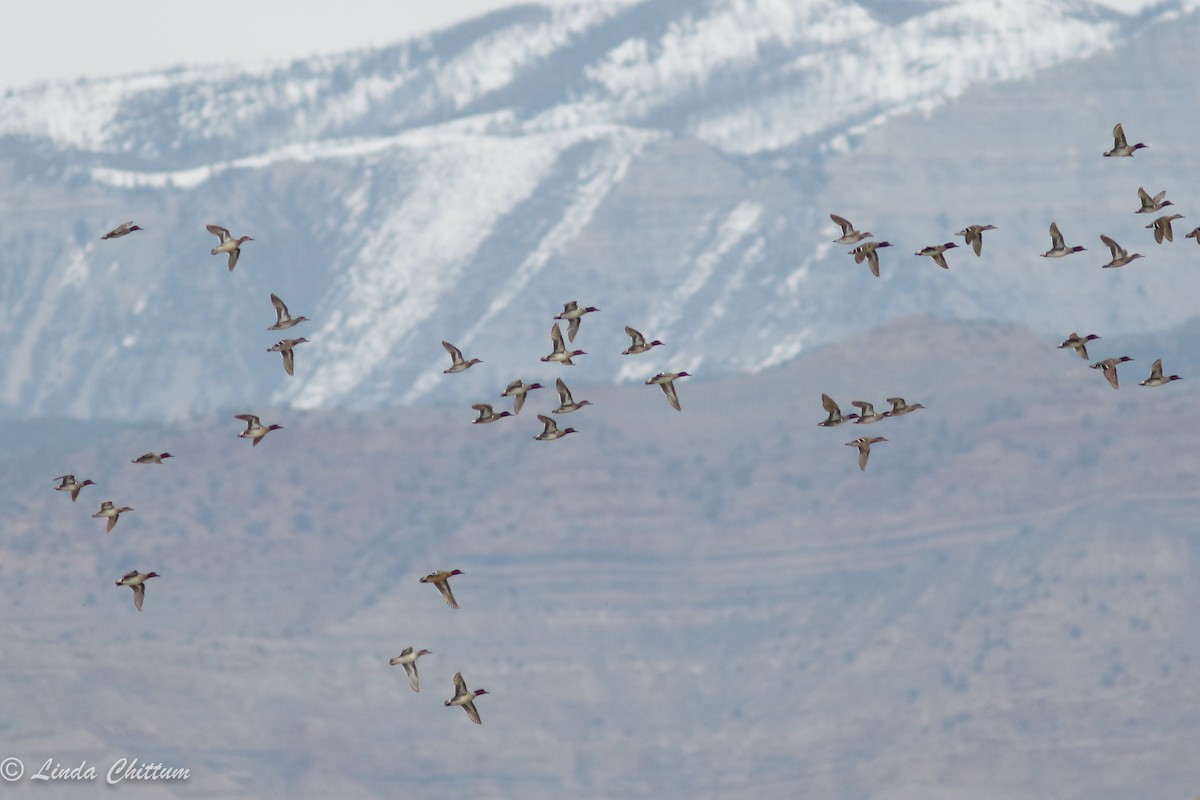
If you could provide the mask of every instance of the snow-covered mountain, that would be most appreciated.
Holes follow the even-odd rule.
[[[516,376],[551,378],[562,370],[543,366],[553,314],[572,298],[603,309],[585,320],[577,345],[589,352],[571,374],[588,383],[639,380],[656,371],[751,372],[790,359],[803,349],[915,310],[957,317],[999,317],[1054,331],[1095,324],[1117,333],[1178,324],[1197,307],[1188,240],[1158,247],[1133,215],[1137,186],[1168,190],[1186,215],[1195,171],[1197,2],[1169,0],[1124,12],[1099,2],[677,0],[644,0],[546,8],[522,5],[398,46],[280,64],[172,72],[41,87],[0,97],[1,317],[0,414],[156,419],[275,402],[306,408],[373,408],[396,402],[470,402],[491,397]],[[1100,231],[1147,251],[1146,268],[1109,274],[1099,251],[1056,263],[1038,259],[1050,220],[1095,252]],[[896,243],[876,280],[833,245],[832,210]],[[288,378],[270,353],[271,291],[314,322],[293,332],[313,340],[296,348],[296,377]],[[909,254],[975,221],[997,224],[981,259],[955,252],[948,274]],[[205,223],[251,235],[235,273],[226,272]],[[1118,119],[1149,149],[1119,163],[1099,158]],[[668,343],[634,364],[620,356],[627,324]],[[443,339],[484,361],[467,373],[447,376]],[[147,231],[112,242],[98,234],[131,217]]]

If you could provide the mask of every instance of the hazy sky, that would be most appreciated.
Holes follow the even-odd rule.
[[[360,46],[386,44],[500,8],[520,4],[514,0],[439,0],[432,2],[381,0],[298,0],[262,2],[239,0],[208,0],[195,6],[160,0],[121,0],[117,3],[99,3],[92,0],[43,0],[37,3],[18,3],[5,10],[5,24],[0,27],[0,91],[41,81],[114,75],[176,65],[255,61],[303,56],[318,52],[336,52]],[[538,0],[543,5],[562,4],[567,0]]]

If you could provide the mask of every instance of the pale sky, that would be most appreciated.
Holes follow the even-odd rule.
[[[113,4],[88,0],[41,0],[13,4],[4,11],[4,25],[0,27],[0,92],[43,81],[117,75],[185,64],[245,63],[342,51],[362,46],[384,45],[501,8],[519,4],[519,0],[374,0],[205,0],[195,5],[171,0],[118,0]],[[545,5],[562,4],[570,0],[535,0]]]

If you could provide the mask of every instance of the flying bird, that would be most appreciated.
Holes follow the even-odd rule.
[[[823,407],[828,413],[827,418],[823,421],[818,423],[819,426],[826,427],[833,427],[857,418],[858,414],[852,413],[848,415],[843,415],[838,404],[827,394],[822,393],[821,398]]]
[[[252,446],[256,446],[268,433],[274,430],[282,429],[283,426],[275,424],[268,426],[263,426],[258,416],[250,414],[239,414],[233,418],[246,422],[246,428],[238,434],[238,438],[249,438],[252,442]]]
[[[481,724],[481,720],[473,702],[475,698],[488,693],[484,688],[473,691],[468,690],[460,672],[455,674],[454,679],[455,693],[454,697],[444,702],[444,706],[459,706],[463,708],[473,723]]]
[[[419,579],[419,583],[428,583],[435,586],[447,604],[452,608],[457,609],[459,607],[454,597],[449,584],[449,578],[458,575],[464,574],[461,570],[455,569],[448,571],[440,571],[432,573]]]
[[[219,245],[211,250],[212,255],[227,253],[228,257],[227,265],[230,272],[234,270],[239,258],[241,245],[247,241],[253,241],[249,235],[234,239],[228,230],[216,225],[210,224],[205,226],[209,232],[217,236],[220,241]]]
[[[419,677],[416,664],[418,657],[433,653],[427,649],[415,650],[410,646],[403,649],[399,655],[388,660],[390,666],[400,665],[404,668],[411,690],[419,693]]]
[[[470,359],[469,361],[465,360],[460,350],[449,342],[443,341],[442,345],[450,355],[452,363],[450,367],[443,371],[445,374],[462,372],[474,365],[478,363],[482,363],[480,359],[474,358]]]
[[[75,502],[82,488],[88,485],[94,485],[94,481],[88,479],[81,482],[77,481],[74,475],[68,474],[54,478],[60,481],[60,486],[54,487],[56,491],[65,491],[70,493],[72,502]]]
[[[551,330],[551,335],[553,347],[553,351],[548,355],[541,357],[540,361],[547,362],[555,362],[567,365],[574,365],[572,358],[575,356],[586,354],[585,351],[580,350],[568,351],[566,349],[562,334],[557,323],[554,323]]]
[[[570,427],[563,429],[559,429],[555,421],[551,418],[545,415],[539,414],[537,419],[542,422],[544,427],[542,432],[532,437],[536,440],[543,441],[551,441],[559,439],[571,433],[579,432],[575,429]]]
[[[869,232],[863,232],[856,230],[852,224],[844,218],[834,214],[830,214],[830,218],[841,228],[842,234],[839,238],[832,241],[837,244],[854,244],[873,235]]]
[[[267,348],[267,352],[279,352],[282,357],[283,366],[286,373],[290,376],[294,376],[294,356],[293,349],[296,345],[309,342],[305,337],[284,339]]]
[[[135,510],[130,507],[123,507],[117,508],[111,500],[107,500],[102,502],[99,510],[91,516],[94,518],[103,518],[107,519],[106,532],[110,534],[118,520],[121,513]]]
[[[578,331],[581,319],[585,314],[599,311],[599,309],[594,307],[580,307],[576,301],[571,301],[564,304],[563,311],[556,315],[554,319],[568,321],[568,330],[567,335],[568,341],[573,341]]]
[[[1051,249],[1040,255],[1050,258],[1057,258],[1066,256],[1076,252],[1084,251],[1086,248],[1079,246],[1067,247],[1056,223],[1052,222],[1049,229],[1052,244]]]
[[[1112,149],[1102,154],[1106,157],[1132,157],[1137,149],[1142,149],[1148,146],[1140,142],[1131,146],[1128,143],[1121,123],[1117,123],[1113,129],[1113,133],[1114,145]]]
[[[879,248],[892,246],[890,242],[885,241],[883,242],[866,242],[848,253],[854,256],[856,264],[861,263],[866,260],[870,270],[874,276],[879,277],[880,273],[879,263],[877,251]]]
[[[470,406],[480,414],[476,419],[472,420],[473,424],[486,423],[494,422],[504,417],[513,416],[513,412],[503,411],[499,413],[495,413],[491,404],[485,403],[477,403]]]
[[[629,347],[622,351],[622,355],[637,354],[643,353],[651,349],[655,346],[660,346],[664,343],[656,339],[648,343],[641,333],[629,326],[625,326],[624,330],[627,335],[631,337],[631,343]]]
[[[664,393],[669,404],[677,411],[681,411],[681,407],[674,384],[674,380],[683,377],[689,377],[690,373],[684,371],[676,373],[660,373],[644,381],[648,385],[658,385]]]
[[[1113,258],[1107,263],[1101,266],[1104,268],[1118,268],[1126,265],[1136,259],[1144,257],[1140,254],[1130,254],[1113,239],[1101,233],[1100,237],[1102,241],[1110,250]]]
[[[983,241],[983,231],[996,230],[995,226],[988,224],[983,225],[971,225],[955,234],[964,237],[965,244],[972,247],[976,255],[980,257]]]
[[[593,404],[588,400],[574,401],[571,393],[564,381],[559,377],[556,382],[556,389],[560,399],[560,404],[557,409],[553,409],[551,413],[562,414],[569,413],[580,409],[585,406]]]
[[[914,255],[925,256],[930,256],[937,265],[944,269],[949,269],[944,253],[947,249],[956,248],[958,245],[952,242],[948,242],[944,244],[924,247]]]
[[[1075,350],[1082,359],[1087,360],[1089,358],[1086,347],[1086,342],[1102,338],[1095,334],[1089,334],[1085,337],[1079,337],[1076,332],[1072,332],[1058,347],[1058,349],[1070,348]]]
[[[304,321],[308,321],[308,317],[302,316],[292,317],[289,313],[287,306],[277,295],[271,293],[270,298],[277,315],[277,322],[267,330],[282,330],[290,328]]]
[[[877,422],[885,418],[884,414],[877,413],[874,408],[872,403],[861,401],[851,401],[851,405],[859,408],[861,413],[855,421],[855,424],[869,424]]]
[[[101,240],[106,240],[125,236],[135,231],[144,230],[130,221],[118,226],[101,236]]]
[[[151,578],[160,576],[156,572],[140,573],[136,570],[132,570],[116,581],[116,586],[129,586],[133,592],[134,605],[138,611],[142,610],[145,593],[145,581]]]
[[[140,464],[162,464],[164,459],[174,457],[168,452],[157,454],[153,452],[148,452],[132,460],[131,463]]]
[[[1105,377],[1114,389],[1119,389],[1118,383],[1117,364],[1134,360],[1130,357],[1124,356],[1106,359],[1089,365],[1092,369],[1101,369]]]
[[[903,398],[891,397],[885,400],[892,404],[892,408],[884,412],[882,416],[889,417],[895,417],[905,415],[919,409],[925,408],[922,404],[918,403],[912,404],[907,404]]]
[[[861,437],[850,442],[844,443],[848,446],[853,446],[858,448],[858,464],[861,471],[865,471],[869,457],[871,445],[875,443],[889,441],[883,437]]]
[[[1156,219],[1151,224],[1144,226],[1148,229],[1152,229],[1156,243],[1161,244],[1164,239],[1168,241],[1173,241],[1173,233],[1172,222],[1177,219],[1184,219],[1183,215],[1179,214],[1163,215]]]
[[[1154,213],[1169,205],[1174,205],[1172,201],[1163,199],[1166,192],[1164,190],[1152,197],[1140,186],[1137,192],[1142,206],[1133,213]]]
[[[514,406],[512,414],[519,414],[529,391],[537,389],[544,388],[540,383],[526,384],[520,379],[516,379],[509,384],[501,394],[501,397],[513,397]]]
[[[1140,382],[1139,385],[1153,387],[1162,385],[1182,378],[1178,375],[1171,375],[1164,377],[1162,367],[1162,359],[1157,359],[1153,362],[1150,376],[1145,380]]]

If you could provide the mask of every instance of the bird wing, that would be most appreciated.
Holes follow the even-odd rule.
[[[1064,241],[1056,222],[1052,222],[1049,229],[1051,240],[1052,238],[1052,250],[1065,247]]]
[[[849,221],[844,218],[834,214],[830,214],[830,218],[841,228],[843,235],[850,233],[853,229],[853,225]]]
[[[415,692],[419,692],[419,677],[416,666],[415,662],[405,662],[403,665],[410,687]],[[407,648],[407,652],[411,652],[411,648]]]
[[[660,385],[670,405],[677,411],[681,411],[681,406],[672,380],[660,382]]]
[[[560,405],[565,406],[573,403],[573,399],[570,391],[564,381],[560,377],[556,381],[556,389],[560,399]]]
[[[288,319],[290,319],[290,315],[287,307],[279,297],[271,292],[270,297],[272,304],[276,311],[277,315],[277,325]]]
[[[145,594],[145,586],[143,582],[132,586],[134,603],[137,610],[141,611]]]
[[[289,347],[280,351],[283,361],[283,365],[286,372],[289,376],[294,375],[294,351]]]
[[[205,226],[209,232],[215,235],[219,238],[221,245],[232,238],[228,230],[220,226],[210,224]]]
[[[468,691],[460,671],[454,675],[453,680],[455,691],[455,697],[466,694],[469,692]]]
[[[1100,237],[1103,243],[1108,246],[1112,254],[1113,259],[1117,259],[1126,253],[1116,241],[1109,237],[1101,233]]]
[[[1150,380],[1161,380],[1162,376],[1162,363],[1161,359],[1157,359],[1153,362],[1150,376]]]
[[[565,351],[565,346],[560,328],[556,322],[552,327],[551,336],[555,352]]]
[[[828,394],[822,393],[821,398],[823,407],[829,414],[840,415],[840,407]]]
[[[1117,123],[1114,127],[1113,131],[1114,143],[1114,149],[1121,149],[1127,147],[1127,141],[1121,123]]]
[[[235,415],[235,419],[243,421],[247,423],[247,430],[261,425],[259,418],[255,415],[249,414],[242,414],[238,415]]]
[[[626,334],[630,336],[632,341],[631,347],[640,347],[644,346],[645,342],[644,336],[639,332],[629,326],[625,326],[624,331],[625,329]]]
[[[472,722],[476,724],[481,724],[481,719],[474,705],[473,700],[469,700],[461,704]]]
[[[454,345],[446,341],[442,341],[442,344],[445,349],[450,355],[453,364],[461,363],[464,360],[461,351]]]

